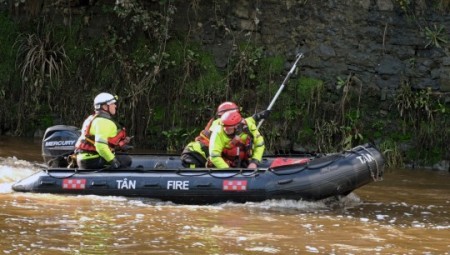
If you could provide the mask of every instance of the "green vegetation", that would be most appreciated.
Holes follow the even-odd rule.
[[[393,4],[397,4],[399,9],[406,14],[410,21],[415,23],[417,25],[418,29],[423,35],[426,41],[425,48],[432,47],[441,48],[445,49],[448,43],[448,39],[447,32],[443,24],[430,24],[416,15],[417,5],[423,5],[426,11],[432,10],[436,12],[441,13],[444,15],[448,14],[450,10],[450,0],[413,1],[415,0],[396,0]]]
[[[397,143],[391,139],[386,139],[388,140],[384,140],[380,145],[379,148],[384,155],[385,156],[386,164],[388,168],[400,168],[404,167],[404,159],[402,153],[398,147]]]
[[[448,131],[449,116],[448,111],[441,102],[441,98],[433,95],[430,88],[416,91],[412,91],[408,82],[403,82],[399,89],[397,95],[393,101],[393,104],[396,108],[398,113],[402,120],[398,134],[390,136],[396,141],[401,142],[408,142],[412,144],[411,149],[406,152],[406,161],[421,164],[433,163],[443,157],[448,149],[449,129]]]
[[[425,46],[425,48],[432,46],[439,48],[442,48],[442,45],[444,45],[448,43],[447,34],[445,27],[442,25],[438,26],[434,24],[433,28],[425,27],[425,36],[428,42]]]
[[[17,76],[15,72],[15,67],[16,51],[13,47],[14,42],[19,32],[19,29],[15,23],[4,13],[0,13],[0,34],[3,36],[0,36],[0,124],[1,129],[7,128],[9,122],[16,117],[14,112],[14,108],[18,107],[17,103],[14,103],[10,98],[13,93],[21,88],[17,81]]]

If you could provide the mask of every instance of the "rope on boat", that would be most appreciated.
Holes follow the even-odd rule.
[[[57,179],[63,179],[72,177],[78,173],[79,173],[78,168],[74,168],[73,171],[74,171],[73,173],[66,176],[61,177],[55,176],[51,174],[48,167],[46,168],[44,168],[43,171],[50,177]],[[109,167],[105,168],[104,168],[92,171],[88,170],[89,171],[82,171],[85,173],[96,173],[109,169]]]
[[[214,175],[213,173],[215,172],[220,173],[220,170],[210,168],[206,171],[202,171],[202,173],[198,174],[182,174],[183,170],[182,169],[178,169],[176,173],[177,174],[181,176],[194,177],[208,175],[214,178],[222,179],[226,179],[238,176],[238,175],[242,175],[244,177],[250,177],[259,175],[258,170],[259,169],[256,169],[248,174],[244,174],[244,169],[241,169],[237,172],[231,175],[226,176],[222,176]]]
[[[246,175],[243,173],[243,169],[241,169],[241,172],[240,170],[242,176],[247,177],[258,176],[259,174],[258,168],[257,168],[253,171],[249,173],[251,174]]]
[[[344,157],[340,154],[336,153],[337,154],[332,154],[326,157],[322,158],[323,159],[327,159],[332,157],[336,157],[336,159],[330,161],[329,160],[327,164],[319,164],[315,163],[319,166],[313,167],[314,166],[309,166],[308,169],[314,170],[321,169],[332,164],[337,161],[343,158]]]
[[[269,168],[268,171],[272,172],[274,175],[281,176],[296,174],[308,169],[309,169],[307,165],[306,167],[303,168],[294,172],[281,173],[281,172],[272,168]]]
[[[244,169],[242,168],[237,172],[234,174],[226,176],[220,176],[212,174],[215,172],[220,172],[220,170],[210,168],[208,171],[208,175],[214,178],[221,179],[226,179],[235,177],[239,175],[241,175],[244,177],[250,177],[259,175],[258,172],[258,168],[257,168],[249,173],[251,174],[245,175],[244,173]]]
[[[214,178],[221,179],[226,179],[230,178],[235,177],[242,173],[242,170],[239,171],[234,174],[227,176],[218,176],[213,174],[214,170],[213,172],[212,169],[209,169],[208,173],[209,175],[210,176]]]
[[[75,168],[73,173],[69,175],[61,177],[55,176],[50,173],[48,168],[47,168],[43,170],[48,176],[56,179],[62,179],[69,178],[77,174],[78,171],[77,170],[79,169]]]
[[[346,152],[352,152],[356,154],[361,156],[366,159],[365,162],[370,172],[372,178],[375,182],[383,180],[380,169],[378,163],[377,159],[375,157],[365,146],[359,145]],[[365,151],[374,159],[376,168],[376,175],[374,172],[369,161],[370,160],[367,160],[366,156],[358,151],[355,150],[360,149]]]
[[[48,169],[48,165],[47,165],[40,163],[33,163],[33,166],[37,167],[43,170]]]
[[[376,178],[375,176],[374,181],[381,181],[383,180],[378,163],[378,162],[371,152],[365,147],[361,148],[364,150],[368,153],[374,158],[376,169]]]
[[[209,174],[208,171],[203,171],[198,174],[182,174],[183,171],[184,170],[179,168],[175,173],[178,175],[182,176],[193,177],[197,177],[207,175]]]

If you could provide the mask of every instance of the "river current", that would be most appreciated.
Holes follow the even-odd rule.
[[[131,198],[107,196],[80,196],[22,193],[11,191],[11,184],[41,169],[40,141],[7,137],[0,137],[0,254],[284,254],[450,254],[450,173],[442,171],[395,169],[387,169],[383,181],[370,184],[354,191],[348,196],[339,200],[329,199],[315,202],[284,200],[271,200],[258,203],[228,203],[198,206],[182,205],[143,198]]]

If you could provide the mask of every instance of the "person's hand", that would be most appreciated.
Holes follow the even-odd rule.
[[[263,111],[256,113],[252,116],[255,120],[257,122],[263,119],[265,119],[269,117],[271,111],[269,110],[263,110]]]
[[[120,164],[121,165],[118,159],[116,158],[113,159],[113,160],[109,162],[110,166],[112,169],[116,169],[120,168]]]
[[[257,164],[252,162],[253,163],[250,163],[247,167],[247,168],[256,169],[257,168]]]

